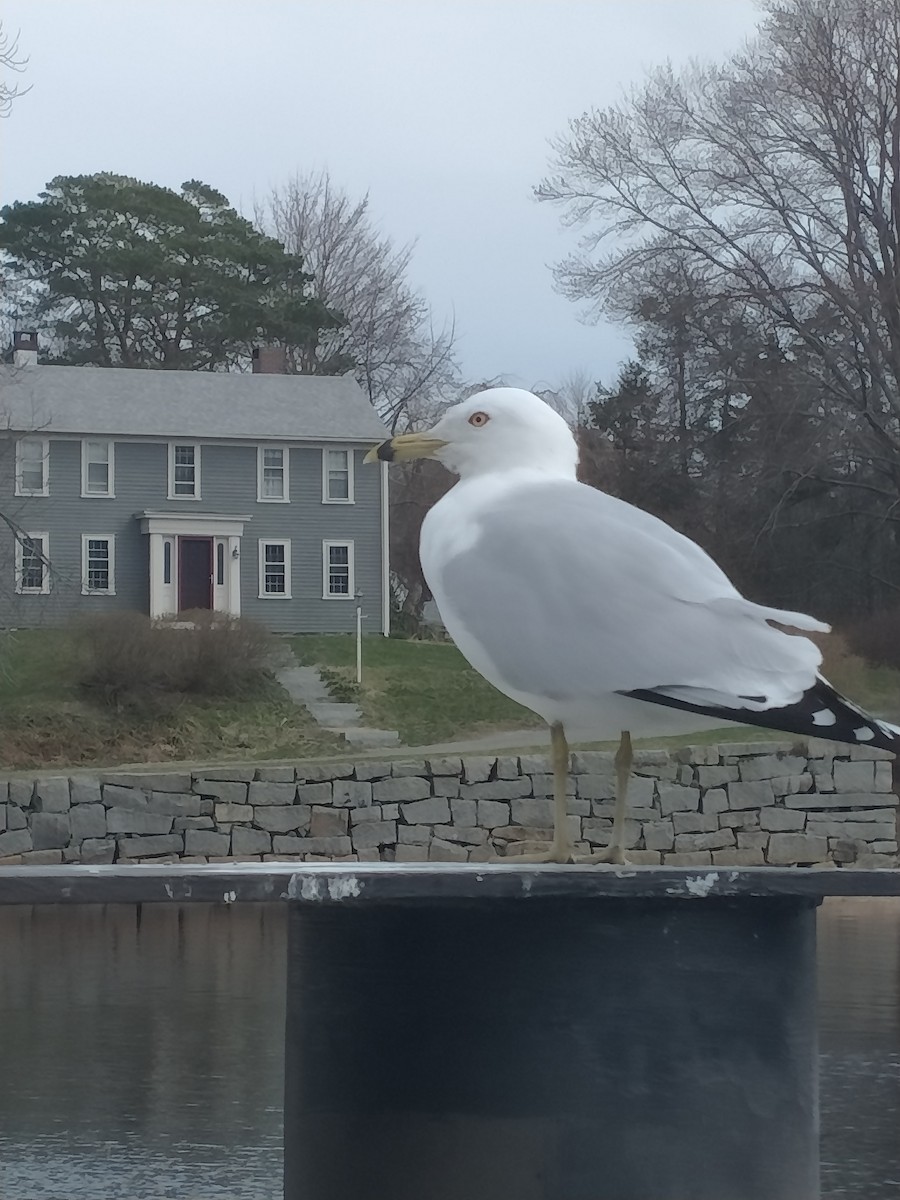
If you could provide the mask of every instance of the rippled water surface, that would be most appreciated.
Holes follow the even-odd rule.
[[[71,909],[0,909],[0,1199],[9,1200],[280,1200],[284,950],[284,914],[281,908],[248,905],[228,908],[151,906]],[[820,1010],[822,1069],[823,1196],[859,1200],[898,1200],[900,1184],[900,902],[879,900],[828,901],[820,913]]]

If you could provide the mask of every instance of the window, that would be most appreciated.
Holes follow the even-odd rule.
[[[172,542],[167,540],[163,546],[163,581],[165,585],[170,585],[172,581]]]
[[[258,502],[289,502],[289,450],[284,447],[271,447],[259,446],[258,451]]]
[[[21,594],[48,594],[50,590],[49,561],[49,535],[45,533],[23,533],[16,538],[16,591]]]
[[[82,535],[82,594],[87,595],[103,594],[115,595],[114,569],[115,565],[115,539],[113,535]]]
[[[81,444],[82,454],[82,497],[96,496],[105,497],[114,497],[114,442],[106,440],[83,440]]]
[[[224,586],[225,580],[225,546],[223,542],[219,541],[216,548],[216,586]]]
[[[353,452],[349,450],[339,450],[325,449],[323,453],[323,502],[336,503],[353,503]]]
[[[197,443],[183,444],[169,443],[169,499],[200,499],[200,447]]]
[[[45,496],[49,494],[49,442],[45,439],[23,438],[16,443],[16,481],[15,494],[21,496]]]
[[[354,547],[352,542],[344,541],[324,541],[323,547],[324,598],[352,598],[354,594]]]
[[[291,573],[290,540],[259,540],[259,598],[291,598]]]

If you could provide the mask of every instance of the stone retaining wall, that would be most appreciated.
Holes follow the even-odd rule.
[[[456,758],[293,766],[228,766],[194,772],[158,771],[0,780],[0,865],[77,862],[272,860],[399,861],[483,861],[549,840],[553,809],[550,765],[543,755]],[[687,866],[732,865],[898,866],[897,796],[894,792],[891,754],[817,742],[808,744],[752,743],[637,752],[626,835],[633,862]],[[612,823],[614,784],[612,753],[574,752],[569,780],[569,821],[577,848],[585,854],[608,843]]]

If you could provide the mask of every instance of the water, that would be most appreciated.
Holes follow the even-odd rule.
[[[0,1199],[17,1200],[281,1200],[281,1117],[285,914],[281,907],[243,905],[230,908],[150,906],[70,909],[0,908]],[[843,1200],[898,1200],[900,1189],[900,900],[832,900],[820,915],[820,1026],[822,1066],[823,1196]]]

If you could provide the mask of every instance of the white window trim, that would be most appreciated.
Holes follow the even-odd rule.
[[[201,500],[201,444],[188,440],[177,440],[168,442],[168,499],[171,500],[192,502]],[[174,490],[175,480],[175,446],[192,446],[194,451],[195,491],[193,495],[176,495]]]
[[[15,589],[17,594],[24,595],[47,595],[50,591],[50,574],[49,533],[45,531],[22,531],[15,538]],[[22,587],[22,581],[24,566],[24,558],[22,538],[42,539],[42,553],[44,561],[43,581],[41,589],[26,588]]]
[[[98,438],[86,438],[81,440],[81,498],[115,498],[115,443],[112,439]],[[88,490],[88,453],[87,448],[90,442],[105,442],[108,447],[108,490],[102,493]]]
[[[257,502],[264,503],[290,503],[290,485],[289,448],[283,444],[262,444],[257,447]],[[283,458],[283,471],[284,493],[283,497],[268,497],[263,495],[264,450],[281,450]]]
[[[323,599],[328,600],[342,601],[353,600],[355,596],[355,545],[352,539],[330,539],[323,541]],[[347,594],[330,593],[329,589],[330,571],[329,551],[331,547],[339,547],[348,547],[348,559],[349,573]]]
[[[115,579],[115,535],[107,533],[92,533],[90,534],[82,534],[82,595],[89,596],[112,596],[116,594]],[[109,582],[109,587],[105,589],[90,589],[88,585],[88,544],[89,540],[106,540],[108,544]]]
[[[323,447],[322,454],[322,502],[332,504],[354,504],[354,470],[355,454],[352,448],[341,446]],[[342,451],[347,454],[348,472],[348,498],[331,498],[328,493],[328,455],[330,451]]]
[[[15,457],[15,496],[49,496],[49,439],[43,438],[26,437],[16,440]],[[42,452],[43,474],[43,483],[41,489],[23,488],[22,483],[22,465],[20,447],[25,443],[40,443]]]
[[[269,600],[288,600],[292,598],[291,573],[291,539],[284,539],[267,537],[258,539],[258,593],[260,599]],[[282,545],[285,550],[285,582],[286,590],[282,593],[269,593],[265,591],[265,549],[266,545]]]

